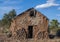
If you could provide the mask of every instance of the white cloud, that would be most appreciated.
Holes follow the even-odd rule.
[[[34,8],[47,8],[53,6],[59,6],[60,4],[57,4],[53,2],[56,0],[47,0],[45,4],[38,5]]]

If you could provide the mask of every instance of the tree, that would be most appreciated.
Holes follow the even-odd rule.
[[[59,24],[58,20],[54,19],[50,22],[49,27],[50,34],[56,35],[56,33],[59,28]]]
[[[9,18],[8,14],[5,13],[2,20],[2,24],[3,26],[8,24],[9,20]]]
[[[11,24],[12,19],[16,16],[16,11],[14,9],[7,14],[5,13],[2,19],[2,23],[4,30],[8,31],[7,30],[7,28],[8,30]]]
[[[57,29],[56,36],[60,38],[60,28],[58,31]]]
[[[10,19],[14,18],[16,16],[16,12],[14,8],[13,10],[8,13],[10,14],[8,14]]]
[[[0,28],[1,26],[1,19],[0,21]]]
[[[53,19],[50,23],[50,28],[58,28],[59,23],[58,20]]]

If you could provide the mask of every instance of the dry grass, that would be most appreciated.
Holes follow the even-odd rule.
[[[37,42],[60,42],[60,39],[45,39],[43,40],[37,40]]]
[[[60,39],[42,39],[44,40],[40,39],[41,40],[29,39],[22,40],[12,39],[6,39],[8,40],[0,41],[1,42],[60,42]]]
[[[18,39],[15,37],[16,38],[10,37],[12,38],[7,38],[6,36],[2,35],[0,35],[0,42],[60,42],[60,39],[55,39],[57,38],[53,39],[37,39],[39,40],[35,39]]]

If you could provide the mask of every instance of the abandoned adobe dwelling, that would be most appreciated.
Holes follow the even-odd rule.
[[[25,39],[23,38],[28,39],[41,39],[48,38],[48,21],[49,21],[47,17],[42,14],[33,8],[31,8],[26,11],[20,14],[13,19],[11,23],[10,30],[12,32],[12,36],[16,36],[14,37],[18,36],[18,38],[23,39],[21,38]]]

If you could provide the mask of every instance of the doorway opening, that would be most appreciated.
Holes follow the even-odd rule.
[[[33,38],[33,26],[28,26],[28,38]]]

